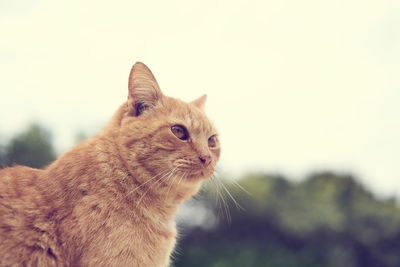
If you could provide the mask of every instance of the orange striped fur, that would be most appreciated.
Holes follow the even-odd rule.
[[[19,166],[10,167],[0,170],[0,266],[136,266],[147,267],[168,266],[177,235],[174,218],[180,204],[197,192],[202,181],[213,175],[220,151],[216,130],[207,118],[203,110],[205,96],[190,103],[164,96],[150,70],[142,63],[136,63],[130,72],[128,100],[117,111],[100,133],[73,148],[43,170]],[[175,125],[186,127],[188,135],[186,140],[181,140],[170,128]]]

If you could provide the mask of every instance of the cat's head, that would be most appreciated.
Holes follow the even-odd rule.
[[[210,177],[214,172],[220,153],[220,146],[217,131],[204,113],[205,95],[189,103],[163,95],[155,78],[145,64],[137,62],[132,68],[129,79],[129,91],[127,105],[121,122],[119,135],[125,162],[132,169],[144,169],[156,179],[168,179],[172,182],[179,182],[184,183],[202,180]],[[142,179],[149,179],[149,177],[142,177]]]

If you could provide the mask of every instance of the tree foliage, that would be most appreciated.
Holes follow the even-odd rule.
[[[56,156],[54,149],[51,142],[51,135],[46,129],[36,124],[32,124],[23,132],[12,138],[9,143],[3,146],[0,152],[0,164],[4,166],[23,165],[29,166],[35,168],[42,168],[54,160]]]
[[[234,208],[234,203],[230,203],[231,209],[231,223],[221,220],[215,228],[206,230],[200,227],[193,229],[182,238],[179,247],[181,252],[177,258],[176,266],[216,266],[220,267],[259,266],[304,266],[311,267],[315,266],[338,267],[400,266],[400,208],[393,199],[385,200],[378,199],[361,185],[354,177],[326,172],[311,175],[300,183],[293,183],[282,177],[259,174],[244,176],[239,183],[250,195],[231,187],[232,193],[243,207],[245,211]],[[207,193],[203,202],[213,205],[217,215],[219,209],[215,200]]]

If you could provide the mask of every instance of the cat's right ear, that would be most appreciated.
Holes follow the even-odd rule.
[[[129,115],[134,116],[138,116],[146,110],[150,109],[156,105],[163,97],[163,95],[156,80],[154,76],[148,67],[144,64],[140,62],[136,62],[132,68],[130,73],[129,80],[129,85],[128,102],[127,100],[128,107],[128,111]]]
[[[195,100],[190,103],[194,105],[195,105],[195,106],[204,111],[204,108],[207,97],[207,95],[204,95]]]

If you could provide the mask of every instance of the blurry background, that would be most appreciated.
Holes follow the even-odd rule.
[[[206,184],[202,194],[185,206],[179,217],[183,231],[175,262],[179,266],[400,266],[400,218],[398,198],[400,194],[400,104],[400,2],[395,0],[367,1],[294,1],[140,1],[15,0],[0,2],[0,165],[24,164],[36,167],[42,167],[81,140],[98,132],[126,97],[129,71],[134,61],[142,61],[151,68],[165,94],[189,101],[208,93],[207,112],[220,131],[223,151],[218,173],[226,188],[217,181]],[[232,198],[242,207],[237,208]]]

